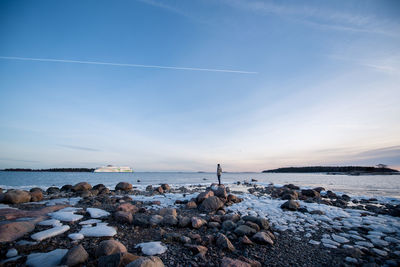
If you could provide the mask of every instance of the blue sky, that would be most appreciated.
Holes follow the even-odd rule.
[[[355,1],[281,1],[210,0],[172,1],[143,0],[137,1],[12,1],[0,0],[0,168],[17,167],[45,168],[50,167],[93,167],[109,164],[132,166],[135,170],[150,171],[176,170],[189,171],[214,171],[217,162],[229,171],[256,171],[283,166],[369,164],[385,163],[400,169],[400,3],[396,1],[361,0]],[[65,60],[181,67],[207,69],[211,71],[171,69],[12,59],[6,57]],[[220,72],[212,69],[244,72]]]

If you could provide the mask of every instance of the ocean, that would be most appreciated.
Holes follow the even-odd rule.
[[[85,181],[93,185],[101,183],[110,188],[114,188],[117,183],[121,181],[126,181],[141,189],[149,185],[154,185],[163,183],[167,183],[173,186],[208,184],[218,181],[215,173],[177,172],[145,172],[123,173],[89,173],[83,172],[79,173],[61,172],[8,172],[0,171],[0,188],[7,189],[11,188],[20,189],[29,189],[35,187],[39,187],[45,189],[51,186],[55,186],[60,187],[66,184],[75,184],[79,182]],[[304,187],[314,187],[321,186],[328,190],[345,193],[355,196],[376,196],[396,198],[400,199],[400,175],[362,175],[358,176],[338,175],[330,175],[322,173],[223,173],[222,178],[222,182],[231,184],[236,182],[251,181],[251,179],[256,179],[258,184],[265,185],[272,183],[276,185],[282,185],[290,183]]]

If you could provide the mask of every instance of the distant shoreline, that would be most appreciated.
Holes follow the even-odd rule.
[[[309,166],[305,167],[288,167],[262,171],[262,173],[325,173],[333,175],[338,175],[342,174],[351,175],[387,175],[400,174],[399,170],[392,169],[385,167],[380,167],[358,166]]]
[[[9,169],[4,169],[0,171],[5,171],[24,172],[92,172],[96,169],[92,168],[58,168],[42,169],[38,169],[20,168],[7,168]]]

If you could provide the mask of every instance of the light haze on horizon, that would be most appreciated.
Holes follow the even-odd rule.
[[[382,163],[400,170],[400,2],[383,0],[317,1],[176,0],[172,1],[149,0],[97,1],[18,1],[2,0],[0,8],[0,168],[96,167],[109,164],[130,166],[136,171],[214,171],[218,162],[225,171],[256,171],[287,166],[333,165],[374,165]]]

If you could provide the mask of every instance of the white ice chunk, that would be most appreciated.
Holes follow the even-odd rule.
[[[110,215],[110,213],[104,210],[96,208],[87,208],[87,212],[89,213],[92,218],[98,218],[105,217]]]
[[[48,219],[50,220],[45,220],[38,223],[38,225],[45,226],[62,226],[62,224],[59,220],[53,219]]]
[[[6,263],[8,262],[12,262],[17,260],[23,256],[18,256],[10,258],[0,261],[0,266],[1,266]]]
[[[10,249],[7,251],[6,257],[9,258],[16,257],[18,255],[18,251],[14,248]]]
[[[339,243],[327,238],[322,238],[321,241],[323,244],[329,244],[335,246],[340,246],[340,245]]]
[[[81,215],[77,215],[72,212],[68,212],[56,211],[58,212],[49,213],[50,216],[54,219],[56,219],[61,221],[72,222],[82,219],[84,217]]]
[[[38,243],[36,242],[25,240],[21,240],[16,243],[16,244],[20,246],[29,245],[35,245]]]
[[[373,244],[379,246],[383,247],[384,246],[388,246],[389,244],[390,243],[386,241],[378,238],[373,238],[371,239],[370,239]]]
[[[156,241],[158,242],[150,242],[137,244],[135,247],[140,247],[142,251],[143,254],[151,256],[156,255],[162,254],[167,251],[167,247],[163,246],[160,241]]]
[[[334,234],[330,235],[333,237],[331,238],[337,242],[342,243],[347,243],[351,241],[346,238],[345,237]]]
[[[97,219],[88,219],[90,220],[86,220],[79,223],[81,225],[87,225],[96,224],[102,222],[101,220]]]
[[[26,263],[27,266],[36,267],[49,267],[58,266],[60,263],[62,259],[68,251],[68,249],[57,249],[47,253],[33,253],[29,255],[28,255]]]
[[[117,234],[116,230],[113,227],[101,225],[99,226],[82,228],[80,232],[79,233],[85,236],[96,237],[109,236],[113,236]]]
[[[336,249],[337,247],[337,246],[325,243],[323,243],[323,246],[330,248],[332,248]]]
[[[43,231],[31,235],[31,238],[37,241],[41,241],[47,238],[49,238],[63,233],[69,230],[71,226],[65,225],[64,226],[60,226],[56,227]]]
[[[71,233],[73,234],[69,234],[68,237],[73,240],[80,240],[84,238],[84,235],[83,235],[79,233]]]
[[[400,244],[400,240],[389,236],[387,237],[384,238],[384,239],[389,242],[394,243]]]
[[[311,240],[310,239],[309,243],[314,245],[318,245],[321,243],[319,241]]]

